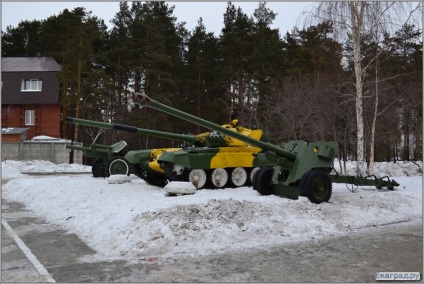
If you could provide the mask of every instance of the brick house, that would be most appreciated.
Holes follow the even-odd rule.
[[[56,138],[60,138],[60,122],[61,118],[59,100],[59,81],[56,75],[60,70],[58,63],[51,57],[4,57],[1,62],[2,76],[1,101],[2,107],[2,113],[1,124],[2,128],[29,128],[26,132],[26,139],[31,139],[36,136],[44,135]]]
[[[1,131],[1,141],[4,142],[22,142],[26,140],[26,133],[28,129],[29,128],[2,128]]]

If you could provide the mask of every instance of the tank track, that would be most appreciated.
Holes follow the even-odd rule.
[[[174,169],[174,164],[169,162],[163,162],[162,164],[162,168],[164,169],[166,177],[167,177],[169,181],[189,181],[189,179],[188,175],[189,171],[185,170],[181,175],[178,175],[174,174],[173,167]],[[242,186],[251,186],[250,173],[253,169],[254,168],[247,167],[243,169],[245,169],[248,175],[246,183]],[[203,188],[211,188],[213,189],[217,187],[213,186],[212,182],[208,173],[207,174],[207,181],[204,187]],[[236,188],[239,186],[235,186],[231,181],[229,176],[229,179],[226,186],[224,187],[229,187]],[[229,174],[230,176],[230,171]]]
[[[138,177],[142,179],[148,183],[152,185],[160,187],[164,187],[166,185],[167,181],[167,179],[160,175],[150,174],[143,174],[140,170],[136,165],[131,164],[130,167],[130,172]]]
[[[144,179],[143,176],[138,167],[133,164],[130,164],[130,173],[133,174],[142,179]]]

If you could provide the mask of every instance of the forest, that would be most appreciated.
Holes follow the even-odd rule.
[[[422,4],[417,2],[380,2],[321,2],[309,15],[312,24],[303,29],[295,27],[284,35],[270,26],[279,14],[267,8],[266,2],[259,2],[252,16],[247,14],[230,2],[221,18],[223,28],[217,37],[206,29],[200,16],[196,28],[190,31],[173,14],[174,7],[165,2],[151,1],[145,2],[119,2],[111,30],[101,20],[82,7],[70,11],[66,9],[59,14],[40,21],[21,21],[17,27],[8,26],[2,33],[2,57],[52,56],[60,65],[60,101],[63,117],[67,116],[169,132],[189,134],[197,134],[208,130],[152,109],[141,109],[132,103],[131,96],[134,92],[141,92],[162,103],[221,125],[229,123],[232,112],[237,112],[239,124],[248,128],[262,128],[272,143],[279,145],[290,140],[321,141],[338,141],[341,159],[361,161],[371,164],[375,161],[422,160],[423,85],[422,28],[412,20],[417,13],[422,23]],[[180,146],[180,142],[130,133],[115,132],[63,123],[62,129],[63,137],[83,142],[85,147],[95,143],[108,145],[125,139],[129,150]],[[394,11],[403,11],[406,16],[393,21]]]

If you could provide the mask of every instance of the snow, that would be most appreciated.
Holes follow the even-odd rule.
[[[21,161],[7,160],[6,162],[2,161],[2,179],[10,179],[27,176],[23,173],[29,174],[34,173],[51,173],[55,174],[66,173],[91,173],[91,166],[86,166],[78,164],[55,164],[49,161]]]
[[[128,182],[130,182],[130,180],[128,176],[127,175],[117,174],[115,175],[111,175],[111,176],[107,178],[108,183],[111,184],[120,184]]]
[[[56,143],[61,143],[65,142],[67,143],[72,141],[67,139],[62,139],[49,136],[44,135],[34,136],[31,140],[26,140],[26,142],[39,142]]]
[[[196,187],[190,182],[173,181],[167,183],[164,188],[166,192],[173,194],[181,195],[188,194],[194,194],[196,191]]]
[[[65,164],[57,165],[44,161],[2,162],[2,179],[12,179],[2,187],[2,196],[5,200],[24,203],[27,208],[50,223],[57,224],[70,233],[76,234],[95,251],[95,255],[84,257],[84,261],[107,261],[124,259],[130,262],[136,262],[150,257],[191,256],[233,251],[247,250],[260,247],[267,248],[288,243],[333,237],[340,237],[360,231],[395,223],[422,220],[422,162],[418,166],[410,162],[380,163],[376,165],[376,176],[389,176],[401,184],[393,191],[371,187],[359,187],[355,193],[350,192],[344,184],[333,184],[333,193],[330,202],[317,205],[302,196],[297,201],[275,196],[262,196],[250,187],[230,188],[215,190],[198,190],[193,194],[166,198],[166,189],[149,185],[134,175],[130,175],[128,183],[111,184],[104,178],[91,177],[91,167]],[[21,172],[52,172],[56,175],[32,176]],[[88,173],[75,175],[57,175],[66,171]],[[352,163],[348,163],[348,172],[353,171]]]
[[[36,136],[31,139],[33,140],[57,140],[60,138],[56,138],[44,135],[38,135],[40,136]]]
[[[3,128],[1,129],[2,133],[7,133],[14,129],[15,128]]]

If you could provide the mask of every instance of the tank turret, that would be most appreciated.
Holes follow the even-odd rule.
[[[207,132],[196,135],[196,146],[211,147],[233,147],[248,146],[249,144],[247,143],[216,131]],[[234,119],[228,124],[222,125],[221,127],[241,134],[250,137],[254,139],[261,140],[263,131],[259,129],[254,130],[238,126],[238,119]]]

